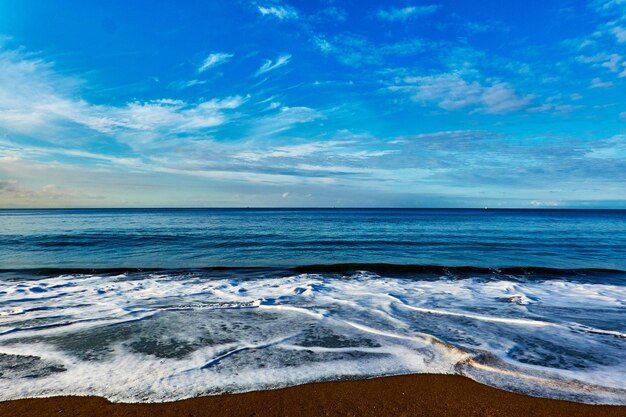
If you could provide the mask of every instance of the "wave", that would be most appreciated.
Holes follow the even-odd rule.
[[[371,264],[334,265],[302,267],[291,269],[257,268],[212,268],[192,270],[141,269],[61,270],[38,269],[33,272],[47,275],[34,279],[21,278],[23,271],[0,283],[0,400],[49,395],[100,395],[116,401],[167,401],[207,394],[265,389],[323,380],[414,373],[457,373],[500,388],[529,394],[594,403],[626,404],[626,366],[622,357],[626,347],[625,286],[560,278],[561,270],[549,279],[522,279],[489,269],[451,269],[442,267]],[[480,274],[497,274],[498,279],[483,279]],[[547,273],[543,268],[530,270],[538,275]]]
[[[272,266],[214,266],[186,268],[138,267],[92,268],[57,268],[53,267],[31,268],[0,268],[0,273],[7,272],[20,272],[43,275],[62,274],[108,274],[128,272],[174,272],[186,270],[193,271],[271,271],[281,270],[307,273],[347,273],[361,271],[380,273],[407,273],[444,274],[499,274],[522,275],[554,275],[558,276],[571,275],[620,274],[626,274],[625,270],[605,268],[556,268],[537,266],[515,266],[493,267],[461,266],[430,265],[420,264],[363,263],[339,263],[337,264],[316,264],[279,268]]]
[[[484,275],[494,274],[530,276],[534,275],[543,276],[579,276],[602,275],[619,275],[626,274],[626,271],[615,269],[591,268],[579,268],[569,269],[534,266],[517,266],[495,267],[490,268],[471,266],[452,266],[409,264],[369,263],[342,263],[340,264],[324,264],[300,266],[291,268],[295,271],[312,273],[319,272],[333,272],[340,273],[360,271],[366,271],[384,274],[394,274],[411,273],[426,274],[459,275],[479,274]]]

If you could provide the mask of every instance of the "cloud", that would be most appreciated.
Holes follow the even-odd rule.
[[[615,16],[619,18],[626,18],[626,1],[622,0],[593,0],[592,4],[598,12],[602,14],[606,14]]]
[[[502,114],[524,109],[530,104],[531,98],[527,96],[519,96],[509,84],[499,81],[488,84],[482,84],[477,81],[467,81],[457,74],[450,73],[428,76],[414,76],[404,77],[399,84],[389,87],[390,91],[397,91],[409,94],[412,100],[424,104],[434,104],[446,110],[452,111],[469,107],[474,108],[479,112],[490,114]]]
[[[153,130],[169,130],[173,132],[189,132],[220,125],[225,122],[224,110],[231,110],[241,106],[245,99],[240,96],[227,97],[229,98],[205,100],[195,104],[190,104],[180,100],[161,99],[144,102],[132,102],[121,108],[107,109],[107,123],[101,127],[106,131],[119,128],[148,131]]]
[[[557,201],[546,201],[534,200],[529,202],[530,205],[534,207],[557,207],[563,204]]]
[[[490,32],[499,32],[503,33],[510,32],[511,28],[503,23],[499,21],[488,20],[490,21],[483,21],[479,22],[467,21],[464,26],[469,34],[474,34]]]
[[[137,131],[151,131],[166,134],[186,132],[197,132],[207,128],[217,126],[227,122],[227,112],[241,106],[247,99],[241,96],[233,96],[224,98],[202,99],[196,102],[167,98],[145,101],[134,101],[120,105],[107,105],[93,104],[81,98],[79,94],[82,81],[56,73],[53,64],[33,55],[18,51],[0,51],[0,65],[3,69],[0,73],[0,129],[9,132],[30,135],[40,140],[56,141],[68,144],[83,137],[92,137],[96,133],[124,141],[125,137]],[[147,140],[150,136],[142,136],[140,140]]]
[[[172,86],[179,89],[183,89],[192,87],[198,85],[203,85],[207,83],[207,81],[205,80],[192,79],[192,80],[181,81],[177,81],[172,83]]]
[[[289,63],[291,56],[290,54],[285,54],[280,56],[274,61],[268,59],[264,61],[264,62],[258,70],[256,76],[263,74],[276,69]]]
[[[207,56],[203,61],[199,67],[197,72],[201,73],[209,69],[228,62],[235,54],[218,52],[219,53],[212,53]]]
[[[411,6],[400,8],[380,9],[377,13],[377,17],[384,20],[391,21],[405,21],[412,17],[422,16],[432,14],[436,12],[441,6],[437,5],[428,5],[426,6]]]
[[[312,19],[318,21],[326,21],[328,20],[341,22],[346,21],[348,16],[346,11],[340,8],[333,6],[329,6],[320,10],[316,14],[312,16]]]
[[[119,184],[130,182],[139,175],[163,174],[173,178],[184,176],[228,182],[279,184],[329,182],[329,174],[252,164],[248,161],[244,163],[233,158],[245,145],[240,143],[220,143],[211,139],[215,128],[228,122],[230,112],[240,108],[250,98],[237,95],[221,98],[202,98],[196,101],[168,98],[148,100],[137,100],[117,105],[97,105],[80,98],[81,80],[70,79],[54,71],[53,64],[35,56],[17,52],[0,51],[0,62],[5,64],[0,75],[0,128],[5,138],[0,140],[0,174],[16,175],[16,180],[27,176],[31,182],[50,177],[53,172],[68,172],[60,175],[59,184],[73,184],[79,176],[69,167],[81,167],[81,173],[101,171],[103,181],[116,173],[126,173],[129,179],[120,180]],[[242,122],[235,134],[241,139],[271,139],[299,125],[308,123],[324,117],[318,110],[304,106],[285,106],[273,101],[271,96],[268,103],[276,103],[263,111],[273,113],[263,116],[253,115]],[[54,187],[47,187],[44,191],[31,195],[43,201],[52,201]],[[269,71],[287,63],[290,56],[283,56],[263,69]],[[19,143],[29,143],[24,134],[36,139],[38,146],[27,146]],[[30,172],[35,166],[39,170],[35,179]],[[16,184],[4,184],[6,192]],[[12,142],[18,132],[20,141]]]
[[[602,79],[598,78],[593,78],[590,85],[590,88],[610,88],[614,86],[614,83],[609,81],[603,81]]]
[[[600,14],[601,22],[593,32],[583,37],[571,42],[580,51],[585,52],[576,57],[577,62],[588,64],[592,67],[605,69],[621,78],[626,76],[626,59],[623,55],[623,45],[626,41],[626,1],[622,0],[599,0],[592,2],[592,6]]]
[[[77,119],[89,122],[83,112],[88,106],[84,101],[72,99],[71,94],[80,84],[80,80],[70,77],[60,77],[54,72],[53,65],[37,56],[20,50],[0,50],[0,108],[0,126],[7,129],[26,133],[36,131],[50,120],[59,117],[63,117],[68,113],[74,113]]]
[[[616,38],[619,43],[626,43],[626,28],[619,26],[617,26],[612,29],[612,31]]]
[[[263,6],[259,5],[257,8],[261,15],[266,16],[272,16],[281,20],[292,19],[297,19],[298,15],[297,11],[293,7],[286,5],[279,5],[269,6],[271,5]]]
[[[271,158],[305,158],[315,154],[323,153],[329,151],[336,153],[339,148],[351,142],[335,141],[327,141],[325,142],[311,142],[299,144],[279,146],[269,149],[265,149],[258,151],[246,151],[241,153],[236,157],[248,161],[258,161]]]
[[[324,117],[322,113],[312,108],[301,106],[292,107],[282,106],[279,111],[267,116],[261,117],[254,121],[251,136],[256,138],[273,136],[283,132],[289,130],[298,125],[315,121]]]
[[[29,207],[42,201],[45,201],[49,207],[54,206],[61,207],[75,204],[86,199],[98,199],[99,197],[88,195],[78,191],[58,186],[54,184],[49,184],[38,187],[28,187],[21,184],[16,180],[0,180],[0,207]]]
[[[351,34],[343,34],[330,38],[319,36],[313,38],[313,42],[318,49],[324,54],[333,56],[340,62],[346,65],[357,67],[368,65],[384,65],[389,58],[403,56],[411,56],[419,53],[427,49],[427,44],[422,39],[412,39],[392,43],[376,44],[372,43],[364,37]]]
[[[617,73],[620,78],[626,77],[626,61],[622,55],[615,53],[609,54],[603,53],[599,53],[594,55],[582,55],[577,57],[578,62],[589,64],[595,67],[601,67],[606,69],[613,73]]]

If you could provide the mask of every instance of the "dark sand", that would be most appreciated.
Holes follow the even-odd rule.
[[[31,399],[0,402],[0,417],[84,416],[88,417],[111,416],[155,417],[160,416],[184,417],[199,416],[360,416],[448,416],[452,417],[471,416],[544,416],[549,417],[572,416],[626,416],[626,407],[586,405],[563,401],[536,398],[510,393],[482,385],[463,377],[439,375],[408,375],[367,380],[318,383],[277,390],[228,395],[202,397],[175,402],[155,404],[115,404],[98,397],[59,397],[43,399]]]

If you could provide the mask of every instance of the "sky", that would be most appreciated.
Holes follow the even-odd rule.
[[[626,0],[395,1],[319,0],[148,1],[0,0],[0,207],[522,207],[626,208]]]

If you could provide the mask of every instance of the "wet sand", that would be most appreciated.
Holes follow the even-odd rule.
[[[173,402],[152,404],[138,403],[130,404],[112,403],[105,399],[97,397],[57,397],[41,399],[29,399],[0,402],[0,416],[7,417],[83,416],[88,417],[113,416],[122,417],[144,417],[169,416],[173,417],[216,416],[360,416],[445,416],[450,417],[473,416],[518,416],[522,417],[541,416],[553,417],[596,416],[626,416],[626,407],[585,405],[571,402],[536,398],[510,393],[479,384],[464,377],[443,375],[408,375],[365,380],[316,383],[277,390],[203,397]]]

